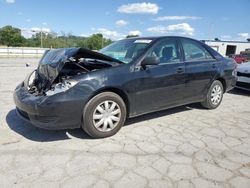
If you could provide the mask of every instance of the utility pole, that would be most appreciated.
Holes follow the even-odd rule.
[[[40,36],[41,40],[41,48],[43,48],[43,40],[42,27],[41,29],[41,38]]]

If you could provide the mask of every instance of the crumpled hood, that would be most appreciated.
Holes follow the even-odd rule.
[[[60,49],[54,49],[46,51],[43,56],[39,63],[37,70],[38,75],[44,80],[45,80],[49,83],[47,84],[52,84],[57,77],[64,66],[66,62],[68,62],[69,58],[72,57],[77,57],[79,53],[79,57],[84,58],[96,59],[110,62],[111,63],[122,63],[122,62],[118,60],[100,53],[86,49],[82,48],[62,48]]]
[[[245,73],[246,72],[250,73],[250,62],[244,62],[246,63],[239,64],[237,67],[237,71],[240,72]]]

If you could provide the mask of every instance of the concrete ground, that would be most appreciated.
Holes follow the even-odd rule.
[[[0,59],[0,187],[112,187],[126,188],[147,187],[165,188],[170,187],[195,187],[199,188],[224,187],[250,188],[250,94],[237,90],[225,94],[221,106],[215,110],[206,110],[195,104],[176,108],[131,119],[126,124],[117,135],[110,138],[96,140],[89,138],[82,130],[48,131],[36,128],[21,119],[16,115],[12,96],[15,86],[23,80],[26,74],[35,68],[37,59],[18,59],[14,60],[8,59]],[[31,67],[25,67],[26,62],[30,63]]]

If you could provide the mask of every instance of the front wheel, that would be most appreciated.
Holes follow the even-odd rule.
[[[202,102],[201,103],[202,106],[209,109],[213,109],[217,108],[220,104],[222,100],[223,96],[223,87],[222,83],[218,80],[215,80],[210,87],[207,94],[206,99]]]
[[[90,135],[91,137],[96,138],[102,138],[111,136],[117,133],[124,124],[126,117],[126,106],[124,102],[120,96],[114,93],[110,92],[104,92],[97,95],[90,100],[87,104],[84,110],[83,115],[83,124],[82,126],[86,133]]]

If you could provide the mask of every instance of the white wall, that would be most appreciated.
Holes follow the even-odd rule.
[[[236,52],[234,53],[239,54],[240,54],[241,51],[245,51],[245,49],[250,48],[250,42],[232,42],[234,41],[230,42],[216,41],[205,41],[206,44],[214,49],[220,53],[221,55],[226,56],[226,53],[227,45],[231,45],[236,46]]]
[[[48,48],[36,48],[20,47],[0,47],[0,57],[41,57],[47,49]]]

